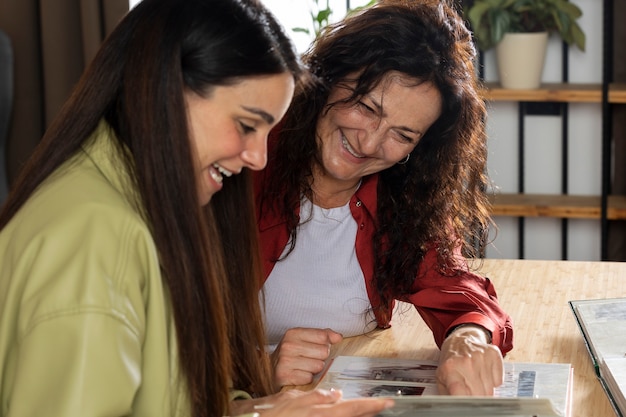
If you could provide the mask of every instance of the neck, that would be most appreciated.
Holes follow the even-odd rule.
[[[343,182],[331,181],[319,175],[314,175],[311,183],[312,197],[312,202],[316,205],[323,208],[330,208],[341,207],[348,203],[351,198],[359,187],[361,180],[359,179],[355,181],[347,182]]]

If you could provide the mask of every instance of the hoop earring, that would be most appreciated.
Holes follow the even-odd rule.
[[[408,161],[410,157],[410,152],[404,159],[398,162],[397,163],[397,164],[402,165],[406,164]]]

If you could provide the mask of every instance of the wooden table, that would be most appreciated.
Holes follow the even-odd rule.
[[[489,277],[494,284],[501,304],[513,319],[514,331],[514,349],[506,356],[505,361],[571,363],[574,369],[572,417],[607,417],[616,416],[597,378],[581,334],[568,304],[568,300],[626,296],[626,263],[602,262],[508,260],[485,260],[474,262],[480,274]],[[412,358],[437,360],[439,352],[432,338],[432,334],[412,306],[404,304],[394,315],[391,329],[378,330],[362,336],[347,338],[333,349],[332,355],[345,355]]]

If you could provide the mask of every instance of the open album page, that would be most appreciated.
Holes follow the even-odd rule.
[[[321,388],[341,389],[345,398],[392,396],[396,401],[396,407],[380,415],[401,417],[422,416],[528,416],[564,416],[570,416],[572,369],[571,364],[546,363],[527,363],[505,362],[505,380],[503,385],[496,390],[494,397],[448,396],[439,396],[435,376],[437,362],[407,359],[338,356],[333,361],[318,385]]]

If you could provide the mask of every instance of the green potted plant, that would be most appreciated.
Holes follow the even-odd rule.
[[[585,35],[577,21],[582,15],[581,8],[567,0],[475,0],[464,9],[471,26],[478,48],[483,51],[495,48],[500,76],[500,80],[504,87],[515,88],[535,88],[539,86],[549,33],[557,33],[567,45],[574,45],[584,52],[585,46]],[[535,76],[533,81],[525,81],[520,84],[514,80],[512,86],[506,77],[512,72]],[[529,58],[523,54],[526,49],[536,54],[537,58]],[[535,63],[535,69],[531,70],[524,68],[524,63]],[[509,67],[504,60],[508,57],[516,60]],[[521,42],[536,42],[527,48]]]
[[[330,0],[327,0],[320,6],[320,0],[312,0],[310,7],[310,15],[315,37],[318,35],[322,28],[329,24],[329,21],[333,11],[330,6]],[[379,0],[370,0],[368,3],[362,6],[347,9],[347,14],[359,11],[364,8],[369,7],[376,3]],[[310,28],[296,27],[291,29],[295,32],[301,32],[310,35],[311,33]]]

